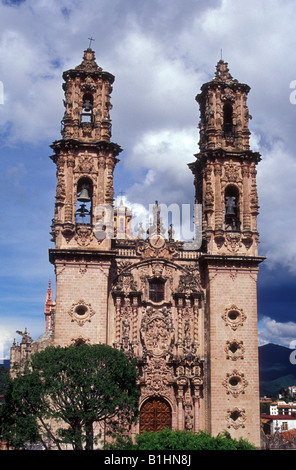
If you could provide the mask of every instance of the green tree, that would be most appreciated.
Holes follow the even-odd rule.
[[[106,345],[82,345],[63,348],[59,347],[50,347],[32,356],[29,363],[10,380],[1,411],[3,434],[4,439],[11,442],[14,447],[22,448],[27,442],[31,443],[42,442],[47,449],[49,442],[54,442],[57,449],[61,449],[63,443],[71,444],[75,450],[89,450],[94,448],[94,423],[101,422],[112,422],[119,426],[122,418],[126,423],[131,423],[137,418],[139,395],[136,384],[137,378],[137,372],[135,362],[127,358],[123,352]],[[59,424],[56,428],[50,425],[54,422]]]
[[[157,432],[144,432],[135,436],[135,443],[133,444],[130,439],[124,439],[120,436],[111,444],[106,445],[106,449],[111,450],[165,450],[172,450],[176,451],[185,450],[255,450],[256,448],[246,440],[242,439],[237,440],[230,437],[229,432],[222,433],[215,437],[206,432],[200,431],[196,433],[185,431],[174,431],[170,429],[165,429]]]
[[[6,384],[7,380],[7,376],[9,372],[9,368],[5,367],[4,366],[0,364],[0,395],[4,394]]]

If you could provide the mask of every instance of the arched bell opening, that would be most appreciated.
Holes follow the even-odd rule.
[[[76,214],[76,223],[85,224],[91,224],[92,220],[92,200],[93,186],[92,181],[88,178],[82,178],[78,181],[77,188]]]
[[[86,93],[83,97],[83,104],[81,116],[81,123],[92,123],[93,121],[93,97],[91,93]]]
[[[240,224],[239,201],[239,191],[237,187],[233,185],[228,185],[225,190],[225,230],[240,231]]]
[[[230,102],[226,102],[223,107],[223,129],[224,137],[227,137],[233,135],[234,130],[233,121],[233,108],[231,103]]]
[[[164,399],[160,397],[153,397],[144,402],[141,408],[140,413],[140,433],[145,431],[152,432],[160,431],[160,430],[172,427],[172,412],[170,404]]]

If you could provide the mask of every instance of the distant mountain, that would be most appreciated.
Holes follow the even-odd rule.
[[[290,355],[293,350],[288,348],[270,343],[259,347],[259,371],[260,391],[260,395],[277,395],[281,388],[287,388],[292,385],[296,385],[296,365],[291,364]]]

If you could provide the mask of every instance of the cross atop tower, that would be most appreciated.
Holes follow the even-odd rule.
[[[94,40],[95,42],[95,39],[91,37],[89,38],[88,38],[90,42],[89,44],[89,48],[91,48],[91,44]]]

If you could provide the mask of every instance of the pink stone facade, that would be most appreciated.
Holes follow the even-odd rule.
[[[195,203],[202,205],[202,244],[198,249],[186,250],[183,242],[175,240],[172,234],[164,235],[159,228],[159,214],[157,210],[149,236],[130,234],[125,238],[118,237],[120,212],[116,209],[115,237],[107,237],[108,225],[101,224],[102,214],[95,211],[99,203],[113,206],[113,173],[121,148],[111,141],[110,98],[114,77],[97,66],[93,51],[87,48],[80,66],[64,73],[65,113],[63,120],[62,139],[53,143],[54,154],[51,158],[57,167],[57,188],[52,233],[54,248],[50,249],[50,262],[55,266],[56,282],[55,302],[50,310],[52,317],[50,341],[55,345],[64,346],[82,341],[92,344],[102,342],[124,350],[127,355],[137,359],[139,375],[138,384],[141,391],[139,422],[132,433],[169,427],[194,431],[207,430],[215,435],[226,430],[235,438],[243,437],[260,447],[260,435],[257,326],[257,274],[262,258],[258,257],[256,166],[260,160],[260,155],[249,150],[249,138],[247,98],[249,87],[232,78],[224,60],[218,63],[214,79],[203,86],[197,98],[200,108],[200,152],[190,166],[196,191]],[[81,203],[87,211],[85,219],[77,221],[77,213],[81,215]],[[130,225],[131,212],[124,211],[126,222]]]

